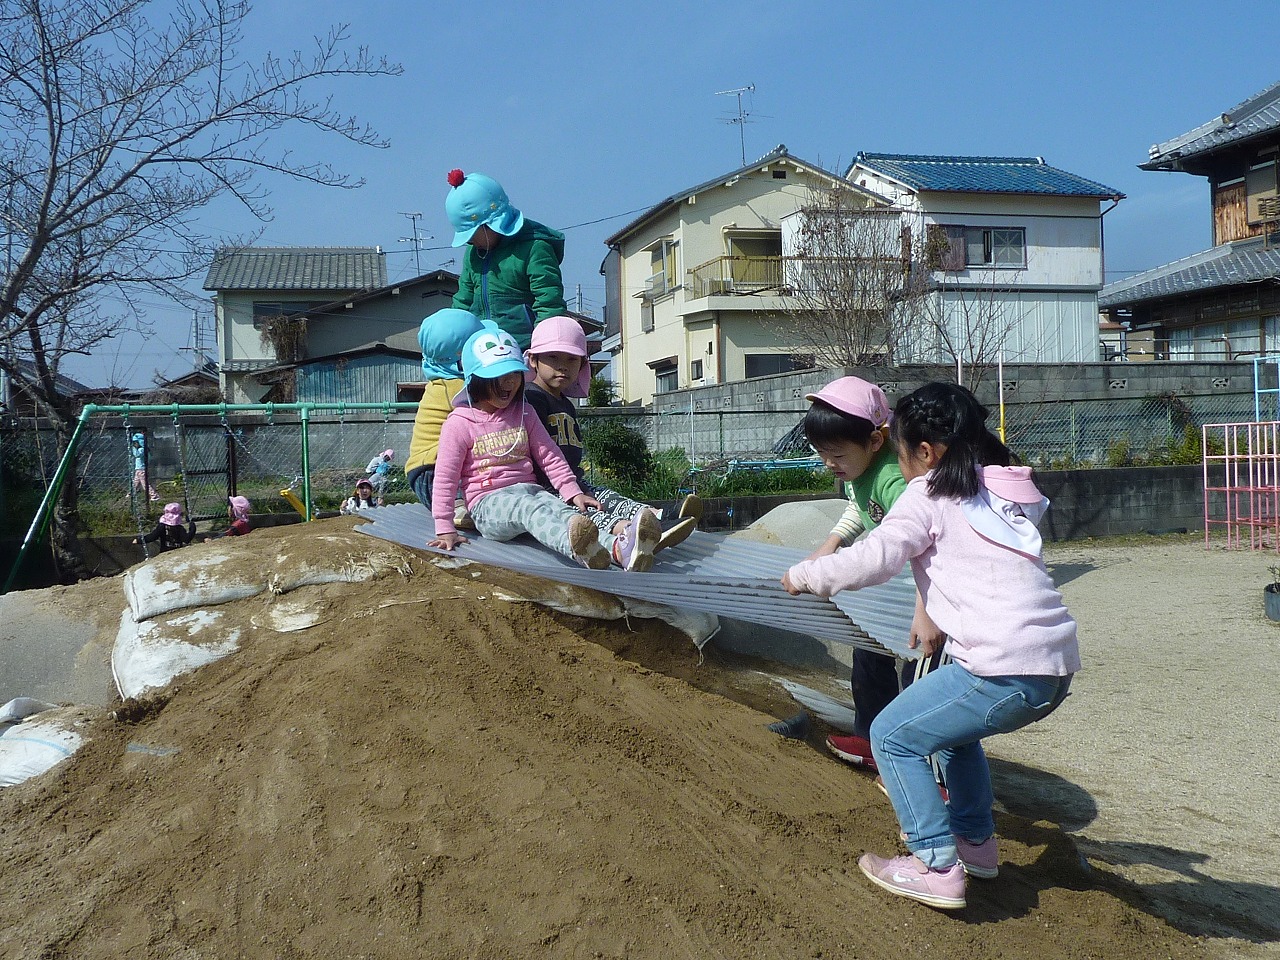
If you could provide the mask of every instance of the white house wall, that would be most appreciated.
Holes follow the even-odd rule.
[[[779,297],[723,296],[697,298],[685,284],[690,269],[728,253],[727,238],[731,231],[780,230],[782,218],[806,201],[813,186],[826,182],[786,161],[772,163],[768,170],[742,174],[681,201],[627,237],[622,243],[620,266],[622,351],[612,367],[620,379],[620,396],[627,401],[651,402],[656,384],[651,362],[671,356],[677,357],[680,387],[689,386],[690,360],[704,359],[702,384],[714,384],[719,369],[727,380],[740,379],[746,364],[740,343],[724,333],[739,316],[779,309]],[[653,331],[642,331],[640,294],[652,274],[651,247],[666,236],[677,242],[676,287],[672,293],[653,302]],[[721,357],[706,353],[707,333],[713,334],[719,317]],[[752,352],[790,352],[775,336],[770,344]],[[788,180],[773,179],[772,169],[787,170]]]

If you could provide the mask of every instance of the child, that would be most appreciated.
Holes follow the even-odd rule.
[[[187,525],[183,522],[183,508],[180,503],[172,502],[166,504],[157,524],[149,534],[133,540],[134,544],[143,544],[158,543],[161,550],[174,549],[189,544],[194,534],[194,520]]]
[[[1048,506],[1025,468],[1011,467],[1009,449],[985,427],[987,411],[964,387],[932,382],[900,400],[891,428],[907,488],[880,525],[865,538],[833,555],[795,564],[781,581],[790,593],[812,592],[820,597],[887,581],[909,561],[929,615],[947,637],[945,648],[954,661],[923,676],[894,699],[871,724],[872,749],[911,855],[886,859],[865,853],[858,866],[871,881],[889,892],[947,910],[965,906],[965,875],[993,878],[999,870],[990,771],[980,741],[988,735],[1013,731],[1047,716],[1062,702],[1080,665],[1076,628],[1040,557],[1041,543],[1035,524]],[[945,805],[935,785],[928,757],[937,753],[943,765],[951,803]]]
[[[205,538],[204,542],[225,537],[246,535],[251,531],[250,518],[251,503],[245,496],[233,496],[228,498],[228,516],[232,522],[226,530]]]
[[[139,432],[132,434],[130,440],[130,447],[134,463],[133,487],[139,494],[146,493],[150,501],[157,502],[160,498],[152,486],[148,483],[147,474],[147,462],[146,439],[145,434]]]
[[[446,212],[455,231],[452,246],[470,245],[464,256],[458,290],[452,305],[494,322],[516,339],[522,349],[528,348],[533,327],[545,318],[565,313],[566,306],[560,265],[564,255],[564,234],[524,217],[510,202],[500,183],[481,173],[466,174],[455,168],[447,176],[451,189],[445,200]]]
[[[583,448],[574,405],[569,398],[587,397],[590,377],[586,338],[579,324],[569,316],[547,318],[533,330],[530,349],[524,355],[531,368],[526,375],[526,397],[574,473],[581,487],[602,505],[588,516],[603,534],[620,534],[638,513],[648,507],[607,488],[594,486],[585,481],[581,467]],[[663,533],[653,552],[684,541],[696,527],[701,513],[701,502],[691,494],[681,505],[679,522]],[[538,479],[548,488],[545,476]]]
[[[849,505],[823,544],[806,559],[813,560],[849,546],[863,530],[874,529],[906,488],[893,446],[887,439],[887,426],[891,416],[887,400],[881,388],[857,377],[842,377],[806,398],[813,403],[803,422],[805,436],[826,467],[842,482]],[[872,771],[876,769],[868,736],[872,721],[900,690],[896,658],[861,649],[854,649],[850,683],[855,709],[853,734],[827,736],[827,748],[844,760]],[[912,637],[938,644],[941,639],[918,597],[912,625]],[[902,669],[902,684],[908,684],[915,669],[910,663]]]
[[[340,509],[341,515],[353,515],[363,510],[374,508],[381,505],[374,497],[374,492],[371,482],[365,477],[357,482],[353,496],[344,501]]]
[[[432,505],[432,489],[441,428],[453,407],[453,401],[463,390],[461,362],[462,349],[468,339],[483,328],[479,319],[467,311],[454,308],[444,308],[425,318],[420,325],[418,338],[422,353],[422,369],[427,382],[416,415],[405,468],[407,482],[422,503],[430,510]]]
[[[538,541],[594,570],[608,568],[611,559],[626,570],[648,570],[652,564],[652,550],[661,532],[651,511],[641,511],[623,534],[601,542],[595,526],[580,511],[587,507],[599,508],[599,503],[581,490],[573,473],[535,414],[524,402],[525,366],[516,340],[490,322],[484,330],[469,337],[462,354],[465,389],[442,428],[432,497],[436,536],[429,545],[450,550],[466,540],[457,533],[454,518],[454,493],[461,487],[476,530],[488,538],[505,542],[522,533],[532,534]],[[577,510],[536,483],[535,462]]]
[[[366,472],[369,476],[370,483],[376,489],[380,503],[385,495],[385,490],[388,483],[394,453],[394,449],[387,449],[373,458],[366,467]]]

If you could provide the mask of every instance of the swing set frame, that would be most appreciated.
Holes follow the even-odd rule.
[[[413,412],[419,407],[417,402],[350,403],[330,402],[301,402],[297,403],[236,404],[221,403],[217,404],[104,405],[88,404],[82,408],[71,437],[23,540],[0,594],[7,594],[12,588],[28,553],[40,542],[48,528],[53,505],[58,499],[87,425],[94,416],[119,415],[127,422],[130,415],[151,414],[169,414],[177,421],[183,415],[218,415],[225,419],[231,413],[264,413],[268,420],[276,413],[294,413],[298,415],[301,430],[302,480],[302,514],[304,521],[312,520],[311,470],[309,436],[310,417],[313,411],[337,412],[341,418],[348,411],[381,411],[386,422],[392,412]]]

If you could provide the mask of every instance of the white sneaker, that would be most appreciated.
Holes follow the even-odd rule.
[[[579,514],[570,518],[567,525],[570,546],[574,559],[588,568],[597,570],[606,569],[610,566],[609,552],[599,541],[597,528],[586,516]]]

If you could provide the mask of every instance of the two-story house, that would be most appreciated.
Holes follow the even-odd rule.
[[[1099,301],[1111,321],[1151,338],[1156,357],[1173,360],[1232,360],[1280,351],[1280,237],[1280,83],[1276,83],[1213,119],[1177,137],[1150,147],[1148,160],[1138,165],[1143,170],[1187,173],[1208,178],[1213,247],[1112,283],[1103,288]]]
[[[1064,363],[1098,360],[1098,294],[1103,282],[1103,216],[1125,196],[1119,191],[1052,166],[1039,157],[924,156],[860,152],[845,174],[847,180],[879,197],[901,214],[901,232],[926,274],[925,294],[898,341],[898,362],[995,363],[1000,357],[1009,362]]]
[[[605,348],[613,355],[611,373],[623,401],[648,403],[655,395],[687,387],[728,382],[787,371],[795,367],[794,349],[779,331],[789,315],[782,256],[782,219],[808,202],[814,191],[847,186],[838,176],[793,156],[781,145],[760,160],[674,194],[649,209],[604,241],[610,249],[601,270],[606,280]],[[867,194],[867,204],[879,202]]]
[[[420,379],[420,351],[416,335],[422,318],[450,304],[457,287],[457,275],[440,271],[388,285],[384,253],[377,247],[320,248],[292,247],[288,248],[224,248],[216,253],[203,287],[215,292],[215,318],[221,388],[228,403],[253,403],[271,400],[382,402],[398,400],[397,383]]]

